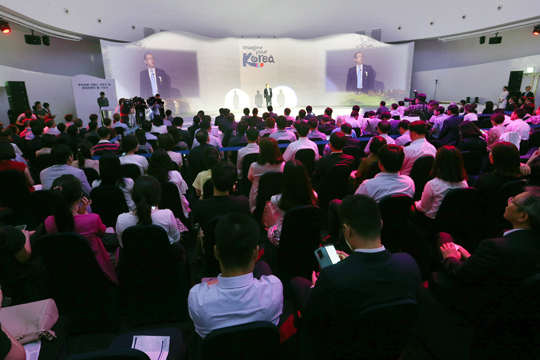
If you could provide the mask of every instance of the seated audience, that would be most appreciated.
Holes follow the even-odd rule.
[[[245,137],[247,138],[247,146],[244,147],[238,150],[237,157],[237,165],[238,178],[241,179],[242,177],[242,173],[243,165],[242,165],[244,157],[248,154],[259,153],[259,146],[257,143],[259,136],[259,132],[255,128],[251,128],[246,131]]]
[[[307,137],[311,140],[314,141],[322,141],[326,140],[326,134],[323,133],[318,130],[318,123],[317,119],[310,119],[308,122],[310,130],[310,131]]]
[[[112,128],[121,127],[126,131],[128,130],[128,126],[121,121],[121,116],[119,113],[115,113],[113,116],[113,123]],[[143,123],[143,129],[144,127],[144,121]],[[150,126],[151,128],[151,124],[149,121]]]
[[[382,146],[378,152],[379,160],[379,167],[381,171],[372,179],[364,180],[355,192],[356,195],[366,195],[372,197],[377,203],[387,195],[402,194],[407,195],[413,198],[415,191],[414,181],[408,175],[400,175],[399,171],[402,167],[405,155],[402,148],[394,144]]]
[[[484,110],[482,112],[483,115],[492,114],[493,114],[494,108],[494,103],[491,101],[486,101]]]
[[[117,155],[111,152],[107,152],[100,156],[99,165],[100,178],[92,183],[92,188],[100,186],[118,186],[123,192],[126,203],[130,211],[135,210],[135,204],[132,199],[132,193],[134,182],[130,177],[123,177],[120,161]]]
[[[173,137],[170,134],[166,133],[158,136],[158,147],[166,151],[172,161],[176,163],[179,169],[181,169],[183,162],[182,154],[173,151],[175,145]]]
[[[439,106],[434,110],[434,114],[429,121],[433,126],[432,127],[430,131],[430,136],[434,139],[439,139],[442,128],[444,124],[444,121],[449,117],[446,113],[445,115],[445,110],[443,106]]]
[[[320,159],[316,164],[316,166],[311,178],[314,187],[317,188],[327,171],[332,167],[336,165],[347,165],[352,169],[355,162],[355,157],[342,153],[346,143],[346,136],[342,133],[338,132],[331,135],[329,145],[331,152],[330,154]]]
[[[84,134],[84,138],[87,138],[91,136],[95,137],[99,137],[98,132],[97,134],[98,125],[99,125],[97,121],[91,121],[88,125],[88,131]]]
[[[152,145],[149,143],[146,137],[146,132],[142,129],[138,129],[135,131],[135,135],[139,143],[138,153],[142,153],[140,152],[147,153],[152,153],[153,151]]]
[[[151,122],[153,122],[151,130],[152,133],[156,133],[163,134],[167,133],[167,125],[164,124],[164,121],[162,117],[158,115],[155,115],[153,121]]]
[[[237,132],[235,136],[231,137],[229,140],[228,146],[230,147],[234,147],[239,146],[243,144],[249,143],[246,137],[246,131],[248,130],[249,126],[246,120],[241,120],[238,124],[237,128]]]
[[[261,132],[260,130],[260,136],[261,138],[265,136],[263,135],[269,134],[266,136],[268,136],[276,131],[275,126],[275,119],[272,117],[268,117],[265,121],[265,130],[264,128]]]
[[[503,125],[505,118],[503,114],[492,114],[491,117],[492,128],[489,129],[487,136],[487,146],[490,151],[494,145],[499,141],[500,136],[506,132],[506,129]]]
[[[374,166],[371,164],[379,162],[379,157],[378,153],[380,149],[387,144],[385,139],[379,136],[374,136],[370,144],[370,155],[362,159],[358,168],[356,172],[353,171],[351,174],[351,178],[355,179],[355,188],[357,188],[362,182],[368,178],[370,174],[370,169]]]
[[[506,127],[506,132],[516,132],[520,136],[521,140],[528,140],[530,131],[530,125],[523,120],[526,113],[525,109],[517,108],[512,114],[511,118],[512,122]]]
[[[71,166],[81,169],[86,168],[92,168],[96,170],[99,175],[99,160],[93,160],[94,151],[90,142],[84,139],[79,145],[78,150],[76,154],[77,160],[72,162]]]
[[[133,211],[119,215],[117,220],[116,231],[120,246],[123,247],[122,236],[124,230],[132,226],[141,225],[156,225],[161,227],[167,232],[170,244],[180,241],[181,237],[178,227],[176,218],[171,210],[158,208],[161,198],[161,187],[159,182],[154,177],[148,176],[141,176],[135,181],[132,192],[132,197],[136,207]]]
[[[457,147],[460,151],[467,151],[474,152],[481,156],[485,156],[487,149],[487,143],[481,132],[476,125],[476,123],[466,120],[459,125],[460,137]]]
[[[402,135],[395,139],[395,141],[396,145],[404,147],[405,146],[412,141],[410,136],[409,125],[410,122],[407,120],[400,120],[398,124],[398,132]]]
[[[246,120],[244,121],[247,121],[250,117],[251,119],[250,113],[250,109],[246,107],[246,108],[243,109],[243,114],[245,114],[241,117],[240,121]]]
[[[122,156],[120,157],[120,161],[122,165],[127,164],[133,164],[137,165],[140,169],[142,175],[143,176],[148,168],[148,162],[146,158],[140,155],[135,154],[138,150],[139,145],[137,139],[134,135],[129,135],[122,138]]]
[[[362,129],[362,134],[365,135],[376,135],[378,134],[377,127],[378,124],[381,120],[375,116],[375,112],[371,111],[369,113],[369,117],[370,118],[366,119],[364,127]]]
[[[401,118],[401,115],[399,111],[398,110],[399,105],[396,103],[392,103],[390,113],[392,117],[393,117],[397,116]]]
[[[145,135],[147,140],[157,140],[157,137],[153,134],[151,133],[152,129],[152,124],[151,122],[147,120],[143,120],[141,124],[141,128],[145,131]]]
[[[192,149],[200,145],[199,141],[197,136],[198,132],[205,130],[208,134],[208,141],[207,139],[208,144],[217,148],[221,148],[223,147],[221,143],[221,141],[218,136],[213,135],[211,132],[211,125],[210,121],[204,119],[201,123],[200,129],[195,132],[195,139],[193,142]]]
[[[191,148],[192,142],[192,138],[189,131],[187,130],[182,130],[182,127],[184,122],[183,118],[179,117],[175,117],[173,120],[173,125],[177,128],[181,135],[182,141],[183,141],[188,145],[188,149]]]
[[[198,173],[194,181],[192,186],[195,188],[197,196],[202,197],[204,193],[204,185],[207,180],[211,179],[213,167],[220,162],[221,158],[219,152],[216,148],[212,146],[208,146],[204,151],[203,155],[204,161],[208,169]],[[197,139],[202,131],[201,131],[196,135]]]
[[[295,158],[296,152],[302,149],[309,149],[313,150],[314,154],[314,159],[316,162],[319,158],[319,153],[317,144],[316,144],[308,138],[309,128],[310,130],[309,123],[302,121],[295,123],[295,127],[299,136],[298,140],[293,142],[288,146],[283,154],[283,158],[285,161],[289,161]]]
[[[426,140],[426,135],[427,131],[425,122],[418,120],[409,124],[410,137],[412,141],[409,146],[404,147],[405,159],[400,174],[405,175],[409,175],[416,160],[423,156],[431,156],[435,157],[436,153],[435,147]]]
[[[386,120],[382,120],[377,124],[377,128],[378,136],[379,136],[385,139],[387,144],[390,145],[395,144],[395,140],[387,134],[390,131],[391,127],[390,123]],[[364,152],[368,157],[370,153],[369,146],[370,148],[370,142],[371,142],[373,138],[371,138],[368,142],[368,143],[364,149]]]
[[[317,193],[312,189],[306,167],[298,160],[294,159],[285,163],[281,185],[281,191],[279,194],[272,196],[267,206],[264,219],[263,219],[265,227],[268,227],[268,239],[274,246],[279,246],[280,236],[284,217],[286,212],[294,207],[312,205],[318,205]]]
[[[56,136],[49,134],[43,134],[40,140],[40,145],[41,149],[35,152],[36,156],[36,157],[40,155],[46,154],[50,154],[52,148],[56,143]]]
[[[472,104],[468,104],[464,106],[465,112],[465,113],[463,121],[478,121],[478,118],[475,112],[475,110],[476,106]]]
[[[44,130],[44,134],[48,134],[53,135],[55,136],[60,134],[60,131],[57,129],[56,124],[54,119],[50,119],[45,122],[46,127]]]
[[[110,151],[113,152],[117,152],[119,148],[119,145],[115,143],[111,143],[109,140],[111,135],[109,128],[105,127],[102,127],[98,129],[98,136],[100,139],[98,143],[93,147],[94,153],[95,151],[98,155],[104,152]]]
[[[195,131],[199,129],[200,127],[201,117],[198,115],[197,115],[193,117],[193,122],[192,126],[188,127],[188,129],[187,129],[190,134],[190,136],[193,140],[195,137]]]
[[[167,128],[167,132],[171,137],[172,135],[173,145],[173,150],[188,150],[189,148],[188,144],[184,141],[183,140],[182,134],[178,128],[174,126],[170,126]]]
[[[356,320],[366,309],[394,301],[405,300],[415,303],[420,289],[421,280],[420,271],[414,259],[407,253],[391,254],[381,243],[381,230],[382,226],[381,215],[378,204],[371,198],[363,195],[347,196],[339,206],[339,214],[345,239],[352,251],[351,255],[336,264],[323,268],[318,276],[314,273],[311,281],[299,277],[291,279],[291,286],[299,305],[302,321],[302,331],[306,331],[306,339],[309,339],[309,346],[306,346],[306,358],[318,358],[325,359],[338,358],[343,359],[354,358],[354,354],[340,354],[340,347],[326,341],[329,336],[333,339],[348,339],[350,328],[356,326]],[[341,252],[340,257],[347,256]]]
[[[216,258],[220,262],[221,273],[217,278],[217,283],[203,283],[195,285],[190,291],[188,299],[188,307],[190,316],[194,323],[196,332],[203,338],[211,332],[216,329],[260,321],[270,322],[277,326],[283,307],[283,285],[277,277],[271,275],[263,276],[259,279],[254,278],[253,272],[258,255],[259,226],[249,215],[237,213],[232,213],[219,220],[216,229],[214,253]]]
[[[255,211],[256,205],[256,196],[257,198],[259,180],[262,175],[267,172],[283,172],[284,161],[283,157],[278,147],[277,142],[273,137],[260,139],[259,144],[259,159],[251,165],[248,174],[248,178],[252,183],[251,191],[249,197],[251,212]]]
[[[53,147],[52,152],[51,150],[52,159],[55,165],[42,170],[40,174],[40,178],[43,190],[49,190],[52,186],[54,180],[63,175],[72,175],[80,181],[83,190],[86,195],[90,195],[91,188],[88,182],[84,171],[71,166],[73,162],[73,154],[70,148],[67,145],[61,144]]]
[[[173,125],[172,120],[173,122],[174,118],[172,115],[172,111],[170,110],[166,110],[165,113],[165,117],[167,118],[163,119],[163,121],[164,125],[168,127]]]
[[[69,133],[68,135],[67,130],[66,124],[62,123],[59,123],[57,127],[60,133],[56,136],[57,138],[57,143],[65,143],[69,137]]]
[[[415,202],[412,208],[416,221],[422,224],[428,224],[431,219],[435,219],[440,206],[445,196],[450,190],[468,187],[467,181],[468,178],[463,165],[463,159],[459,150],[452,146],[446,145],[438,149],[431,171],[430,176],[435,177],[427,182],[422,193],[421,200]]]
[[[268,137],[275,139],[276,141],[285,140],[292,142],[296,141],[296,137],[294,133],[292,131],[286,130],[287,122],[287,118],[284,117],[286,116],[279,116],[276,120],[277,127],[277,131],[269,135],[271,136]]]
[[[116,130],[112,127],[112,120],[109,118],[104,118],[102,122],[103,126],[108,128],[110,132],[110,137],[112,138],[116,138],[117,136]]]
[[[321,118],[321,122],[318,128],[319,131],[327,135],[333,134],[332,133],[334,129],[335,131],[335,125],[331,124],[331,118],[325,115]]]
[[[102,237],[105,233],[106,228],[97,214],[88,214],[87,207],[92,203],[84,196],[82,184],[75,176],[68,174],[64,174],[54,180],[51,186],[50,195],[50,201],[52,216],[47,217],[44,222],[47,233],[75,232],[86,238],[93,252],[100,267],[108,279],[113,283],[118,284],[116,273],[115,273],[108,254],[101,240]]]
[[[440,147],[444,145],[454,145],[458,142],[459,138],[459,125],[464,120],[458,116],[458,109],[456,105],[449,105],[447,109],[447,113],[449,116],[444,121],[439,135],[438,140],[434,140],[433,143],[436,147]]]
[[[37,189],[38,190],[42,187],[39,185],[34,186],[34,182],[27,166],[21,162],[13,161],[16,157],[16,155],[13,146],[8,141],[4,139],[0,141],[0,171],[9,170],[15,170],[21,173],[31,193]]]

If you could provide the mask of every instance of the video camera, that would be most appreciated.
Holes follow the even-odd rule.
[[[130,100],[131,102],[133,107],[138,108],[142,107],[146,107],[146,102],[143,98],[139,97],[134,97]]]
[[[418,91],[416,90],[414,90],[414,93],[415,97],[413,98],[404,98],[404,101],[411,103],[414,103],[415,102],[418,95]]]

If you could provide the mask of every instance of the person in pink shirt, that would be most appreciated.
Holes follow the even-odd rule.
[[[75,232],[86,238],[93,252],[100,267],[110,281],[118,285],[118,279],[111,263],[110,258],[100,238],[105,234],[106,227],[102,222],[98,214],[88,214],[87,208],[91,201],[84,197],[81,182],[72,175],[66,174],[55,179],[51,187],[50,194],[50,202],[53,215],[48,217],[44,222],[47,233],[70,232]]]

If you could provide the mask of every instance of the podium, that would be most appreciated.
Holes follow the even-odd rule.
[[[102,124],[103,126],[103,122],[104,118],[112,118],[112,116],[110,113],[110,112],[115,110],[115,107],[100,107],[100,112]]]

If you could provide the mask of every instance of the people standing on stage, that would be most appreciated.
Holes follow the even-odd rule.
[[[101,97],[97,98],[97,102],[100,109],[100,113],[102,118],[103,119],[107,117],[106,111],[101,110],[101,108],[105,107],[109,107],[109,102],[107,98],[106,99],[105,94],[104,92],[100,92],[100,96]]]
[[[272,88],[269,87],[269,84],[266,84],[266,88],[264,90],[264,97],[266,101],[266,106],[272,106]]]

